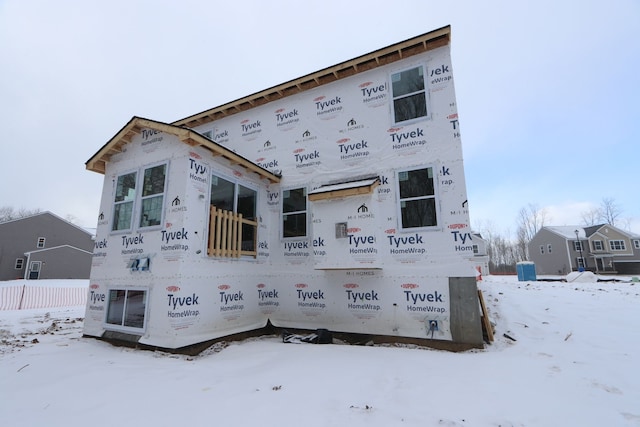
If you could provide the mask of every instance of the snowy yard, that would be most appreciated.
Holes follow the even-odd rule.
[[[180,425],[301,426],[640,426],[640,282],[518,282],[515,277],[488,276],[480,284],[492,321],[496,323],[496,341],[482,350],[454,353],[414,347],[284,344],[279,337],[268,337],[215,346],[195,357],[120,348],[89,338],[82,338],[83,306],[60,308],[0,311],[0,371],[2,396],[0,410],[4,426],[131,426],[136,425],[175,426]]]

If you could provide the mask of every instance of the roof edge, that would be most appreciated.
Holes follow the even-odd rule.
[[[303,76],[204,111],[173,122],[174,125],[185,125],[191,128],[228,116],[311,89],[366,71],[418,54],[446,45],[450,43],[451,26],[448,25],[440,28],[337,64]]]

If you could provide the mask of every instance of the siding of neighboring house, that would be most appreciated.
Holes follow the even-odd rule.
[[[593,264],[597,262],[598,271],[603,271],[611,270],[621,274],[640,274],[640,248],[636,248],[634,241],[640,241],[640,236],[620,230],[615,227],[608,225],[603,225],[596,230],[593,234],[589,236],[589,247],[592,253]]]
[[[599,273],[640,274],[640,236],[606,224],[584,228],[571,226],[553,227],[544,227],[533,237],[528,246],[530,260],[535,263],[538,274],[566,274],[579,269],[578,259],[582,256],[585,269]],[[577,241],[574,230],[579,230],[579,239],[582,245],[582,253],[576,245]]]
[[[573,242],[568,242],[564,237],[553,232],[545,228],[543,228],[533,237],[529,244],[529,259],[535,263],[537,274],[544,275],[565,275],[575,269],[575,260],[576,254],[573,246]],[[586,242],[582,243],[586,246]]]
[[[94,247],[94,243],[91,233],[76,226],[49,212],[45,212],[27,217],[5,222],[0,224],[0,280],[10,280],[22,278],[28,278],[31,262],[41,262],[38,278],[84,279],[88,278],[91,264],[91,254]],[[22,259],[22,267],[16,270],[16,262],[17,259]]]

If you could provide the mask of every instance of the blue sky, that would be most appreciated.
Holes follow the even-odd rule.
[[[84,170],[84,163],[134,115],[170,122],[446,25],[452,25],[452,58],[464,153],[471,222],[477,229],[488,225],[499,232],[515,232],[517,212],[532,203],[547,211],[547,225],[579,225],[581,213],[597,206],[604,197],[613,198],[622,211],[620,226],[640,234],[640,71],[640,0],[592,1],[394,1],[252,1],[218,2],[196,1],[113,1],[105,2],[0,0],[0,121],[2,128],[0,167],[0,206],[49,210],[63,217],[73,215],[82,226],[94,227],[97,219],[103,176]]]

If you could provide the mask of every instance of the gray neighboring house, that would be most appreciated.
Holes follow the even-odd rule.
[[[564,275],[582,268],[598,273],[613,274],[640,274],[640,235],[622,230],[616,227],[606,224],[602,224],[588,227],[574,226],[553,226],[543,227],[532,239],[528,245],[530,260],[535,263],[537,274],[558,275]]]
[[[0,280],[29,279],[89,279],[93,250],[95,245],[94,238],[92,233],[65,220],[49,212],[44,212],[33,215],[0,223]]]

